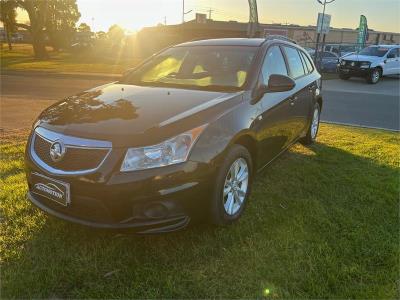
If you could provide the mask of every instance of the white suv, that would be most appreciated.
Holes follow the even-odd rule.
[[[353,76],[360,77],[365,77],[368,83],[374,84],[377,83],[382,76],[400,74],[400,45],[375,45],[367,47],[360,51],[360,52],[345,56],[339,59],[338,70],[340,79],[346,80]]]

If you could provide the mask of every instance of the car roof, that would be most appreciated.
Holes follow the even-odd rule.
[[[222,38],[220,39],[214,39],[200,40],[183,43],[175,46],[176,47],[197,46],[241,46],[258,47],[262,45],[265,41],[265,39],[261,38]]]

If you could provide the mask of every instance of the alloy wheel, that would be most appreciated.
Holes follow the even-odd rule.
[[[377,83],[379,79],[380,75],[379,70],[374,70],[372,74],[372,81],[373,83]]]
[[[225,211],[228,215],[232,216],[236,214],[240,209],[244,203],[245,198],[247,193],[249,180],[249,169],[247,161],[243,158],[239,158],[234,161],[229,170],[226,176],[223,193],[223,202]]]
[[[318,107],[316,107],[314,111],[311,127],[311,138],[314,140],[316,137],[318,131],[319,125],[319,112],[320,114]]]

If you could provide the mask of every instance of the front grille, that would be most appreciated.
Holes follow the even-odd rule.
[[[54,169],[66,172],[73,172],[91,170],[98,168],[111,149],[103,148],[96,148],[82,147],[78,145],[65,145],[66,150],[62,159],[56,162],[51,159],[50,152],[50,148],[53,142],[53,141],[45,138],[35,132],[33,135],[32,146],[31,151],[46,165]]]
[[[349,67],[358,67],[360,66],[360,62],[358,61],[345,61],[346,63],[345,65]],[[353,64],[354,62],[354,66]]]

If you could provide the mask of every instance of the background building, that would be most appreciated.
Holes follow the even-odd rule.
[[[168,46],[193,40],[229,37],[247,37],[248,23],[242,23],[234,21],[218,21],[197,17],[197,18],[184,24],[160,26],[143,28],[137,35],[137,44],[140,55],[145,57]],[[286,25],[278,24],[259,24],[259,33],[263,36],[273,34],[284,35],[296,41],[301,45],[311,47],[315,46],[316,36],[316,26],[310,26]],[[340,28],[331,28],[326,37],[326,43],[337,44],[356,44],[358,32],[356,29]],[[370,29],[367,44],[396,44],[400,43],[400,33],[374,31]]]

